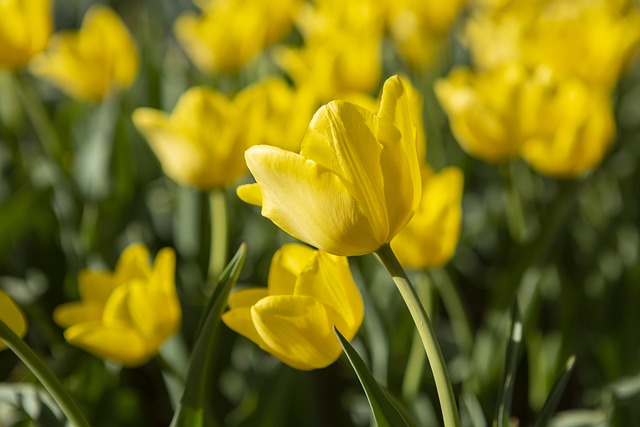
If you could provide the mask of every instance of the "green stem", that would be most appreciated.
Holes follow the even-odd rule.
[[[420,336],[417,330],[415,330],[413,336],[402,385],[402,394],[405,400],[409,402],[413,401],[418,393],[425,365],[426,357],[422,349]],[[433,313],[430,302],[430,285],[428,276],[423,273],[415,277],[418,295],[421,301],[424,301],[423,306],[428,313]]]
[[[210,213],[211,227],[210,225],[211,235],[209,259],[208,284],[207,295],[211,295],[213,291],[212,287],[217,281],[218,277],[225,267],[227,259],[227,255],[228,225],[224,190],[220,189],[214,189],[209,193]]]
[[[64,151],[53,125],[40,99],[35,93],[23,76],[19,74],[14,74],[14,79],[17,92],[23,107],[33,125],[35,131],[48,157],[54,161],[64,170],[63,155]]]
[[[433,374],[440,403],[445,427],[460,427],[460,420],[450,379],[444,359],[428,316],[415,290],[408,277],[395,256],[389,244],[385,244],[375,252],[392,277],[411,314],[423,344]]]
[[[500,171],[503,179],[504,187],[503,197],[504,199],[507,223],[511,237],[517,242],[522,243],[528,238],[528,233],[524,211],[520,194],[514,180],[514,163],[511,162],[505,165],[502,165]]]
[[[89,427],[89,424],[74,400],[53,373],[28,345],[27,345],[0,319],[0,337],[7,345],[22,361],[38,379],[57,403],[71,424],[76,427]]]

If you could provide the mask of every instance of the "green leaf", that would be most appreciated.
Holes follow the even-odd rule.
[[[562,373],[556,380],[547,399],[535,424],[536,427],[543,427],[548,425],[548,421],[555,410],[565,389],[575,364],[575,356],[571,356],[568,360]]]
[[[246,256],[246,246],[242,244],[233,258],[223,271],[219,278],[214,292],[209,301],[207,309],[204,311],[190,361],[183,395],[174,415],[171,425],[173,427],[194,427],[211,426],[211,421],[207,422],[205,415],[206,411],[209,376],[215,350],[215,335],[222,313],[226,306],[229,294],[237,281]]]
[[[523,335],[523,325],[518,305],[515,299],[511,307],[511,326],[505,361],[506,365],[505,367],[502,386],[499,393],[498,404],[492,425],[495,427],[504,427],[510,425],[511,406],[518,360],[518,354]]]
[[[377,382],[363,361],[347,340],[343,337],[339,331],[334,326],[334,331],[340,341],[341,345],[364,390],[368,400],[378,427],[393,426],[412,426],[416,424],[406,416],[402,414],[396,406],[390,401],[385,392]]]

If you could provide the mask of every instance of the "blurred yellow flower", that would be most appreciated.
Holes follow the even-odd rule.
[[[521,62],[530,67],[546,66],[565,76],[578,76],[590,85],[611,88],[616,82],[640,42],[640,12],[634,8],[627,9],[616,2],[609,0],[598,1],[554,0],[556,1],[510,2],[507,6],[497,10],[485,11],[474,14],[467,24],[466,35],[475,64],[482,69],[488,70],[508,63]]]
[[[315,96],[311,91],[292,87],[282,78],[270,78],[257,84],[265,88],[267,104],[266,120],[264,126],[262,138],[264,144],[277,146],[289,151],[298,152],[303,138],[309,123],[315,111],[318,107]]]
[[[176,20],[174,28],[178,40],[196,66],[204,72],[234,73],[251,60],[265,47],[277,41],[290,31],[292,24],[292,17],[302,0],[282,0],[266,2],[258,0],[217,0],[219,1],[199,2],[204,11],[199,16],[192,12],[185,13]]]
[[[489,162],[499,162],[521,156],[542,174],[563,177],[576,176],[597,166],[613,141],[615,129],[612,107],[608,98],[608,91],[587,85],[578,78],[564,77],[543,66],[531,71],[519,65],[508,65],[478,75],[466,69],[455,69],[446,80],[436,82],[436,92],[450,120],[452,129],[461,146],[470,154]]]
[[[297,25],[304,39],[304,46],[297,48],[283,47],[276,51],[276,63],[286,71],[297,86],[314,93],[320,103],[342,98],[352,92],[372,92],[379,84],[382,73],[381,50],[384,31],[384,3],[377,0],[321,0],[301,8],[297,21]]]
[[[464,4],[464,0],[441,1],[437,0],[391,0],[389,4],[388,22],[390,33],[400,53],[408,64],[413,68],[418,69],[424,68],[432,63],[436,54],[438,45],[446,35]]]
[[[564,79],[560,81],[549,81],[546,91],[548,95],[543,102],[537,119],[538,131],[535,137],[528,140],[522,146],[522,157],[535,169],[542,174],[557,177],[570,177],[577,176],[598,166],[614,141],[615,131],[615,122],[612,105],[607,91],[598,90],[585,84],[578,79]]]
[[[424,269],[441,266],[448,262],[454,254],[460,232],[462,213],[461,204],[463,188],[463,176],[462,171],[455,167],[449,167],[438,173],[434,173],[431,168],[425,165],[422,169],[422,195],[421,202],[415,214],[411,220],[391,242],[391,246],[401,264],[405,267],[419,269]]]
[[[181,317],[181,311],[175,288],[175,255],[172,249],[164,248],[158,253],[154,266],[150,265],[148,252],[144,245],[132,244],[123,252],[113,273],[101,271],[87,270],[81,272],[78,278],[81,301],[64,304],[56,308],[53,314],[55,322],[66,329],[64,335],[68,342],[102,358],[127,366],[137,366],[145,363],[156,354],[163,342],[177,331]]]
[[[83,100],[98,101],[105,97],[111,90],[118,88],[128,88],[134,81],[138,72],[139,60],[137,51],[130,33],[118,15],[110,8],[100,5],[95,5],[88,10],[78,31],[67,31],[54,34],[50,39],[47,51],[35,57],[31,64],[31,72],[47,80],[72,97]]]
[[[313,117],[298,153],[276,147],[261,145],[250,148],[245,155],[249,169],[256,180],[256,184],[242,185],[237,190],[239,197],[246,202],[262,207],[262,214],[289,234],[322,250],[338,255],[360,255],[372,252],[391,240],[410,219],[418,206],[421,193],[421,183],[416,144],[415,126],[412,122],[407,92],[399,78],[395,76],[385,81],[380,108],[377,115],[363,108],[345,101],[333,101],[319,109]]]
[[[0,68],[18,69],[23,67],[31,58],[45,48],[52,31],[52,23],[51,0],[1,0],[0,5]]]
[[[26,334],[27,328],[26,320],[20,308],[6,293],[0,290],[0,319],[17,335],[22,338]],[[7,348],[6,344],[0,338],[0,351]]]
[[[515,65],[497,68],[481,74],[476,74],[465,68],[454,69],[447,78],[436,82],[435,92],[444,110],[448,115],[453,132],[463,149],[473,156],[489,162],[501,162],[519,156],[521,143],[534,131],[537,124],[535,119],[539,106],[540,91],[536,89],[535,82],[525,83],[529,74],[523,67]]]
[[[298,244],[287,244],[277,251],[272,260],[267,288],[254,288],[239,291],[230,296],[230,310],[221,317],[227,326],[256,343],[264,350],[291,367],[301,370],[309,370],[323,368],[334,362],[343,351],[333,331],[334,325],[349,341],[355,336],[363,320],[364,310],[362,299],[351,275],[347,259]]]
[[[134,124],[146,138],[159,160],[165,173],[177,182],[195,187],[202,190],[226,187],[248,171],[243,156],[245,150],[260,141],[266,106],[264,88],[259,85],[253,85],[238,93],[233,99],[206,87],[193,87],[181,95],[171,115],[149,108],[140,108],[135,110],[132,117]]]

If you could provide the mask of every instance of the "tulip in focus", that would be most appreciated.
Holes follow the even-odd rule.
[[[45,49],[52,31],[52,23],[51,0],[2,0],[0,4],[0,68],[19,69],[25,66],[32,57]]]
[[[295,369],[308,370],[324,368],[334,362],[343,351],[333,331],[334,326],[349,340],[353,339],[362,323],[364,312],[363,302],[351,275],[347,259],[298,244],[287,244],[277,251],[272,260],[268,280],[268,287],[242,290],[231,295],[229,302],[230,310],[221,317],[227,326],[256,343],[264,350]]]
[[[47,50],[32,61],[31,72],[47,80],[72,97],[83,100],[100,101],[112,90],[129,88],[137,76],[139,65],[139,58],[131,34],[118,15],[110,8],[100,5],[95,5],[88,10],[78,31],[67,31],[56,33],[51,37]]]
[[[0,319],[17,335],[21,338],[25,336],[27,329],[27,325],[26,320],[20,308],[6,293],[0,290]],[[7,348],[6,344],[0,338],[0,351]]]
[[[262,214],[289,234],[326,252],[347,256],[368,254],[391,240],[410,219],[417,208],[421,194],[421,183],[416,144],[415,126],[412,122],[407,92],[398,76],[394,76],[385,81],[380,106],[377,115],[363,108],[345,101],[333,101],[319,109],[313,117],[298,153],[271,146],[260,145],[250,148],[245,155],[248,167],[256,180],[255,184],[240,186],[237,190],[239,197],[246,202],[262,207]]]
[[[165,340],[176,332],[180,323],[181,311],[175,288],[175,255],[172,249],[168,248],[163,249],[158,253],[154,265],[150,265],[148,251],[142,244],[133,244],[123,251],[114,273],[104,271],[86,270],[81,272],[78,279],[81,301],[64,304],[56,308],[53,314],[55,322],[65,329],[64,336],[68,342],[102,358],[127,366],[137,366],[145,363],[156,354]]]
[[[425,165],[422,169],[422,195],[421,202],[413,218],[391,242],[391,247],[402,265],[407,268],[424,269],[442,266],[451,259],[455,251],[460,233],[462,213],[461,204],[463,188],[463,174],[461,170],[455,167],[449,167],[435,174],[430,167]]]
[[[243,156],[245,150],[259,141],[266,105],[264,89],[258,85],[249,87],[230,99],[220,93],[205,87],[194,87],[186,91],[180,98],[171,114],[148,108],[140,108],[134,111],[132,119],[135,125],[146,138],[159,160],[165,173],[177,182],[207,191],[216,188],[224,188],[247,172]]]

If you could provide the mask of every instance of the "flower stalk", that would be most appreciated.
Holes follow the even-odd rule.
[[[62,411],[69,421],[71,425],[78,427],[89,427],[89,424],[78,406],[74,400],[50,369],[45,364],[27,344],[23,341],[0,319],[0,337],[38,379],[57,403]]]
[[[445,427],[460,427],[460,420],[450,379],[446,365],[430,320],[417,294],[406,273],[399,263],[389,244],[384,244],[374,252],[390,274],[409,310],[421,339],[433,374],[440,403]]]
[[[207,293],[209,296],[213,292],[212,288],[217,281],[218,277],[226,265],[227,255],[228,231],[228,223],[225,194],[223,189],[215,189],[209,192],[210,226],[210,244],[209,263]]]

